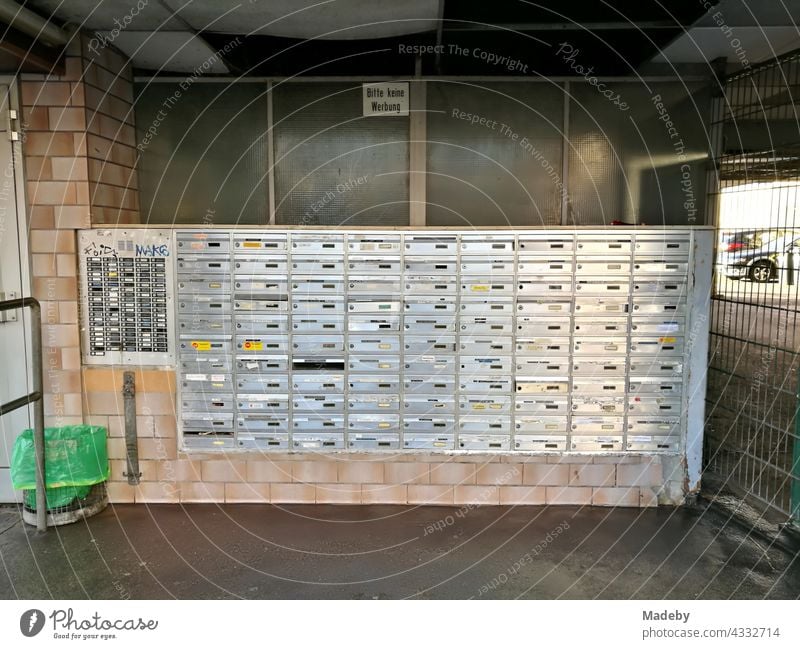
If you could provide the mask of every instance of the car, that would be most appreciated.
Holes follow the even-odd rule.
[[[778,256],[800,243],[800,235],[797,231],[781,229],[753,231],[746,233],[738,233],[729,238],[725,246],[719,253],[718,263],[727,277],[734,279],[746,278],[754,282],[763,283],[778,278]]]

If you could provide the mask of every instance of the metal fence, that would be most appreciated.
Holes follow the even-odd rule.
[[[796,101],[800,100],[800,50],[791,54],[726,78],[714,105],[710,136],[715,149],[715,192],[709,195],[709,204],[716,215],[717,245],[712,301],[705,460],[706,470],[729,490],[740,493],[766,517],[797,521],[800,513],[800,439],[797,432],[799,331],[800,251],[800,123]]]

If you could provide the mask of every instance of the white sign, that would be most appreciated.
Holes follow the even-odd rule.
[[[384,83],[366,83],[362,85],[363,107],[363,116],[409,116],[409,82],[400,82],[394,83],[386,82]]]

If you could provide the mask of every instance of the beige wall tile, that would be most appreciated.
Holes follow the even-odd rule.
[[[77,229],[88,228],[91,224],[90,209],[87,203],[83,205],[57,205],[53,207],[54,213],[54,222],[56,227],[62,229]]]
[[[292,464],[292,478],[294,482],[313,483],[335,483],[337,480],[337,463],[333,461],[299,461]]]
[[[426,463],[416,462],[392,462],[385,463],[384,468],[384,480],[386,484],[426,484],[430,482],[430,465]]]
[[[107,482],[107,490],[109,502],[113,504],[135,503],[135,491],[133,486],[127,484],[127,482]]]
[[[246,472],[247,481],[251,483],[278,482],[286,482],[292,480],[292,463],[284,461],[272,461],[268,459],[264,460],[251,460],[247,461]]]
[[[225,485],[225,503],[260,503],[265,504],[270,502],[270,484],[257,484],[229,483]]]
[[[320,504],[361,504],[361,484],[339,483],[334,484],[316,484],[316,502]]]
[[[541,464],[525,464],[523,472],[523,484],[537,486],[560,485],[567,485],[569,478],[569,467],[565,465]]]
[[[272,503],[281,503],[285,504],[300,503],[315,503],[316,493],[316,489],[314,485],[297,483],[272,483],[270,486],[270,497]]]
[[[477,469],[476,481],[478,485],[520,485],[522,481],[524,466],[520,464],[513,464],[500,463],[481,466]]]
[[[194,482],[201,481],[202,475],[202,462],[190,460],[165,460],[156,462],[156,477],[158,481],[183,482]]]
[[[499,505],[544,505],[546,502],[546,487],[538,486],[500,486]]]
[[[456,485],[454,489],[454,504],[459,505],[463,504],[480,505],[498,505],[500,487],[491,485]]]
[[[158,437],[175,439],[177,436],[177,423],[175,415],[153,415],[154,429],[154,436]]]
[[[607,487],[615,485],[615,480],[616,466],[607,464],[593,465],[570,465],[570,485],[579,486]]]
[[[175,395],[170,393],[152,392],[137,392],[136,403],[137,414],[166,415],[176,415]]]
[[[224,483],[185,482],[178,485],[180,497],[182,503],[224,503],[225,499],[225,487]]]
[[[592,505],[597,506],[615,506],[636,507],[640,507],[640,489],[637,487],[600,487],[593,489],[592,498]]]
[[[177,447],[175,439],[161,438],[140,438],[138,441],[140,458],[145,459],[154,459],[158,460],[175,459],[177,455]]]
[[[548,505],[591,505],[592,495],[592,487],[574,487],[548,486],[546,489],[546,499]]]
[[[640,494],[639,507],[658,507],[658,498],[656,489],[648,487],[640,487]]]
[[[55,107],[48,108],[49,126],[52,131],[83,131],[86,127],[85,110],[80,107],[69,107],[69,100]]]
[[[113,392],[90,392],[84,395],[88,413],[92,414],[109,415],[118,415],[122,416],[124,412],[123,396],[119,393]]]
[[[80,347],[68,347],[60,349],[61,363],[62,369],[80,369]]]
[[[181,501],[181,486],[175,483],[161,482],[143,482],[135,487],[135,497],[136,503],[177,503]]]
[[[246,478],[246,461],[227,459],[221,459],[202,462],[202,480],[206,482],[244,482]]]
[[[344,457],[338,463],[338,481],[344,483],[371,484],[384,483],[384,468],[383,463],[358,461],[349,461]]]
[[[49,81],[44,82],[28,81],[24,81],[20,84],[23,104],[27,105],[48,106],[65,106],[69,104],[71,88],[69,83]]]
[[[477,466],[469,463],[451,462],[436,464],[432,464],[430,468],[430,478],[431,484],[475,484]]]
[[[644,487],[659,486],[663,485],[663,470],[661,464],[646,463],[648,464],[622,465],[617,467],[617,485],[622,486],[640,486]]]
[[[454,504],[454,490],[452,485],[432,485],[410,484],[408,487],[408,500],[409,504]]]
[[[364,484],[362,487],[362,504],[406,504],[408,501],[408,486],[404,484],[377,485],[379,484]]]

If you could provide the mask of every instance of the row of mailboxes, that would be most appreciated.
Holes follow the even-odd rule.
[[[184,439],[205,446],[207,438],[235,437],[241,447],[313,449],[370,448],[451,448],[471,450],[623,450],[630,443],[673,451],[680,432],[690,234],[686,230],[667,235],[616,232],[589,238],[558,232],[506,234],[455,233],[409,234],[392,233],[220,232],[177,232],[176,262],[180,384]]]

